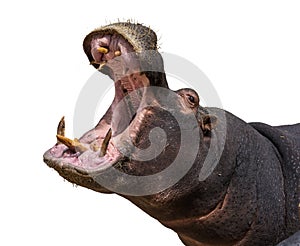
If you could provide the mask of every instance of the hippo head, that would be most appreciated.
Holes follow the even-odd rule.
[[[115,97],[109,109],[96,126],[85,134],[81,138],[72,140],[64,136],[64,118],[60,121],[57,131],[57,144],[44,154],[44,161],[68,181],[99,192],[108,193],[112,192],[135,195],[148,194],[158,192],[170,187],[180,180],[191,168],[202,145],[209,144],[209,134],[217,119],[208,115],[204,108],[199,106],[199,97],[193,89],[184,89],[174,92],[168,88],[162,57],[157,50],[157,40],[156,35],[151,29],[140,24],[122,23],[117,23],[102,27],[92,32],[84,38],[83,47],[91,65],[114,80],[115,90]],[[169,168],[167,175],[161,173]],[[175,169],[170,167],[175,163]],[[153,179],[145,179],[149,176]]]
[[[299,143],[294,138],[298,136],[299,125],[284,127],[285,131],[262,124],[248,124],[237,117],[221,109],[200,107],[198,94],[193,89],[182,89],[174,92],[168,88],[162,57],[157,50],[157,41],[155,33],[149,28],[139,24],[117,23],[102,27],[90,33],[84,40],[83,47],[91,65],[114,80],[115,94],[112,104],[97,125],[78,139],[71,140],[65,136],[65,123],[62,117],[57,129],[57,143],[44,154],[44,161],[64,178],[73,183],[103,193],[116,193],[128,199],[164,225],[174,230],[185,245],[193,246],[204,245],[272,245],[287,237],[299,229],[298,205],[299,185],[297,171],[299,164],[295,157],[298,156]]]

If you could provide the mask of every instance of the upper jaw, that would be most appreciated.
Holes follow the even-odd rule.
[[[104,26],[103,26],[93,31],[86,36],[83,42],[83,47],[86,54],[90,62],[94,61],[94,58],[92,54],[92,50],[93,40],[98,38],[107,37],[104,39],[102,39],[100,45],[108,47],[109,46],[110,50],[119,50],[123,53],[128,53],[133,52],[140,53],[147,50],[157,50],[157,38],[155,32],[148,27],[146,27],[140,24],[135,24],[128,22],[120,22]],[[93,64],[96,69],[100,65]],[[129,47],[131,47],[131,51],[125,50]],[[111,59],[112,52],[108,53]]]
[[[126,129],[138,109],[144,93],[145,91],[143,88],[150,86],[150,82],[146,75],[142,71],[140,56],[136,51],[137,48],[128,42],[125,37],[118,33],[97,32],[92,35],[87,36],[84,42],[85,45],[87,40],[89,40],[88,49],[85,50],[90,60],[91,64],[97,67],[97,69],[104,73],[109,75],[115,81],[115,97],[111,107],[114,114],[111,125],[112,135],[115,136],[119,134]]]

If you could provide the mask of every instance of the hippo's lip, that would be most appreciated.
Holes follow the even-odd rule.
[[[68,149],[65,145],[58,143],[44,154],[44,161],[51,167],[57,170],[62,170],[76,172],[82,175],[87,175],[90,173],[96,173],[101,172],[112,166],[118,162],[122,157],[120,153],[116,150],[108,152],[101,158],[97,152],[94,152],[89,149],[82,153],[78,152],[73,152]],[[111,144],[109,144],[110,148],[112,148]]]
[[[113,111],[113,116],[111,120],[110,127],[112,134],[106,139],[105,147],[103,137],[95,135],[94,141],[87,142],[83,139],[78,140],[77,146],[70,144],[63,144],[59,142],[44,154],[44,161],[51,167],[57,170],[71,170],[81,174],[86,174],[102,172],[125,158],[115,146],[120,144],[113,141],[119,135],[127,129],[135,116],[145,92],[141,88],[149,86],[149,81],[145,75],[140,72],[139,62],[135,54],[134,48],[121,36],[117,34],[106,34],[100,34],[92,38],[90,48],[93,60],[90,64],[98,65],[98,69],[102,72],[109,75],[114,81],[115,87],[115,97],[111,107]]]

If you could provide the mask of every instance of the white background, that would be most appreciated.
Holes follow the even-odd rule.
[[[0,245],[133,245],[182,245],[175,234],[127,201],[115,195],[104,195],[79,187],[75,188],[42,162],[42,154],[56,142],[55,133],[57,124],[61,116],[66,115],[67,134],[73,138],[72,123],[75,102],[81,89],[94,70],[89,64],[82,49],[82,39],[96,27],[118,20],[133,19],[150,26],[157,32],[160,39],[161,50],[179,55],[194,63],[208,76],[220,95],[224,108],[247,121],[261,121],[274,125],[300,122],[299,106],[300,58],[300,8],[299,1],[231,1],[119,1],[32,1],[8,1],[0,4],[0,24],[1,44],[0,49],[1,69],[0,73],[1,83],[0,97],[1,103],[1,160]]]

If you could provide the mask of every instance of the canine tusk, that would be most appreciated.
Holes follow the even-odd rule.
[[[69,149],[75,152],[79,152],[81,153],[87,150],[87,148],[80,143],[78,139],[72,140],[66,137],[60,135],[56,135],[58,141],[62,143],[68,147]]]
[[[100,157],[103,157],[106,153],[109,141],[110,141],[112,133],[111,129],[110,128],[106,135],[102,143],[100,151]]]
[[[65,136],[65,124],[64,115],[59,122],[57,129],[57,135],[64,136]]]

